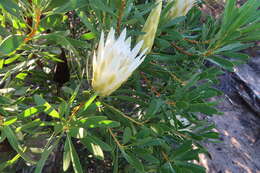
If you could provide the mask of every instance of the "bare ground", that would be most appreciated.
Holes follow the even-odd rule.
[[[244,102],[237,98],[236,102],[232,101],[226,96],[222,96],[222,97],[214,99],[223,99],[223,100],[218,107],[224,114],[224,115],[210,117],[209,121],[215,122],[216,126],[216,130],[220,133],[222,143],[204,143],[204,145],[208,150],[213,158],[211,159],[204,155],[200,155],[200,164],[206,167],[208,173],[260,173],[260,117],[258,116],[247,107]]]

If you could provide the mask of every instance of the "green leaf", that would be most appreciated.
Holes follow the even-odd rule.
[[[148,104],[143,101],[137,98],[135,98],[127,96],[119,95],[121,96],[108,96],[112,98],[117,98],[117,99],[126,101],[139,104],[142,106],[145,106],[143,107],[148,106],[146,105]]]
[[[77,9],[77,8],[81,8],[87,5],[88,3],[88,1],[84,0],[71,0],[67,1],[67,3],[63,4],[60,6],[59,6],[53,10],[53,13],[63,13]]]
[[[91,32],[81,35],[81,39],[82,38],[86,40],[91,40],[96,38],[96,35],[92,32]]]
[[[101,160],[104,160],[104,154],[101,147],[94,141],[90,138],[86,137],[86,138],[81,139],[81,143],[83,143],[92,154],[93,152],[93,155],[97,158]]]
[[[219,113],[216,109],[211,106],[207,105],[209,104],[203,103],[198,103],[194,104],[191,104],[189,107],[189,111],[192,112],[199,112],[209,115],[217,114]]]
[[[17,138],[15,134],[12,129],[8,126],[4,126],[3,128],[3,132],[4,132],[7,138],[9,143],[16,152],[21,155],[22,158],[26,161],[33,164],[36,162],[32,160],[29,156],[24,153],[24,150],[19,143]]]
[[[186,17],[184,16],[180,16],[182,17],[178,17],[173,19],[169,21],[168,20],[168,24],[167,22],[162,28],[159,29],[164,29],[168,27],[171,27],[184,21],[185,21]]]
[[[189,169],[191,172],[202,173],[206,173],[206,169],[204,167],[191,163],[179,161],[176,161],[174,162],[177,167],[181,167]]]
[[[131,124],[131,123],[125,114],[118,109],[110,105],[103,102],[102,104],[105,105],[107,109],[106,108],[107,116],[114,118],[112,119],[117,119],[117,121],[121,121],[119,122],[128,126],[132,125]]]
[[[0,70],[3,69],[5,61],[4,59],[0,59]]]
[[[94,93],[94,95],[92,95],[90,99],[85,103],[83,107],[83,111],[87,110],[87,108],[91,105],[98,95],[97,93]]]
[[[10,32],[9,33],[7,29],[8,28],[2,27],[0,24],[0,36],[4,37],[4,38],[12,34]],[[1,6],[1,5],[0,4],[0,6]]]
[[[67,136],[68,144],[69,145],[70,155],[73,167],[75,173],[83,173],[82,166],[81,166],[79,158],[77,153],[71,140],[71,138],[68,134]]]
[[[69,116],[70,110],[69,106],[66,101],[62,100],[62,101],[59,106],[59,110],[60,116],[68,118],[67,117]]]
[[[59,119],[61,118],[58,112],[44,99],[39,95],[34,95],[34,98],[33,96],[35,103],[39,106],[45,106],[44,112],[50,116],[55,118],[59,118]]]
[[[150,117],[149,118],[156,116],[156,114],[160,109],[160,107],[165,103],[161,100],[159,99],[152,99],[146,112],[146,117]]]
[[[234,64],[228,60],[227,60],[223,58],[220,58],[215,56],[213,57],[208,58],[209,61],[223,68],[232,72],[234,71],[233,66],[234,68]]]
[[[144,173],[145,172],[144,169],[143,165],[139,159],[134,155],[130,153],[126,153],[123,149],[120,149],[121,152],[123,156],[127,161],[130,165],[137,169],[140,173]]]
[[[26,123],[25,123],[22,125],[16,128],[15,132],[19,132],[19,131],[35,127],[37,127],[43,122],[38,118],[30,122]]]
[[[64,31],[57,31],[52,33],[36,36],[37,39],[45,39],[49,42],[54,42],[62,46],[67,49],[72,51],[75,55],[79,56],[79,54],[77,50],[74,46],[70,41],[70,40],[68,36],[69,33]]]
[[[176,173],[176,172],[172,166],[170,162],[166,162],[166,163],[162,165],[161,169],[160,169],[162,173]]]
[[[68,169],[70,165],[71,161],[71,157],[70,153],[69,142],[68,138],[67,138],[64,145],[63,161],[63,171],[65,171],[65,173]]]
[[[0,94],[0,104],[9,105],[13,103],[13,100],[10,99],[4,96],[1,96]]]
[[[152,55],[148,56],[157,61],[165,62],[169,62],[173,63],[179,60],[181,60],[188,59],[184,56],[176,55],[160,54],[154,54],[156,55],[150,54]]]
[[[3,125],[7,126],[12,124],[16,122],[17,121],[17,117],[15,116],[10,117],[12,116],[10,116],[6,118],[2,125]]]
[[[15,35],[11,35],[7,37],[0,43],[0,55],[7,55],[11,53],[17,49],[23,42],[24,38],[24,36]]]
[[[138,156],[147,161],[153,164],[153,165],[157,165],[160,164],[160,161],[155,157],[151,154],[147,153],[137,153],[135,152]]]
[[[111,9],[105,1],[101,0],[94,0],[96,1],[92,1],[91,4],[90,4],[93,9],[95,9],[99,10],[103,12],[107,12],[113,15],[115,15],[113,11],[113,9]]]
[[[232,22],[230,26],[229,27],[230,32],[231,32],[240,27],[248,23],[248,22],[252,22],[250,20],[254,14],[256,11],[257,13],[257,9],[260,5],[258,0],[248,0],[247,2],[243,4],[243,6],[238,9],[239,14]]]
[[[0,131],[1,132],[0,135],[0,143],[4,141],[6,138],[6,137],[5,133]],[[1,131],[1,126],[0,129]]]
[[[89,117],[82,119],[81,119],[79,123],[80,123],[81,127],[88,128],[96,128],[103,127],[110,128],[119,127],[120,125],[120,123],[115,121],[109,120],[108,121],[106,116],[91,116],[93,117]]]
[[[17,2],[15,2],[12,0],[1,0],[0,3],[0,7],[2,6],[4,9],[5,10],[9,12],[11,14],[19,18],[21,18],[21,9],[17,4]]]
[[[51,153],[56,146],[58,145],[60,138],[59,138],[55,140],[56,141],[51,144],[49,142],[47,143],[41,156],[41,158],[37,163],[36,168],[34,173],[41,173],[45,163]],[[48,140],[51,141],[51,139]]]
[[[173,158],[178,157],[176,156],[183,154],[181,153],[185,153],[185,152],[190,150],[191,148],[192,150],[192,141],[190,140],[188,140],[184,142],[181,146],[174,150],[173,151],[172,156],[174,156],[170,158]]]
[[[67,39],[70,43],[71,45],[77,48],[87,49],[90,48],[90,44],[85,41],[77,40],[78,39],[67,38]]]
[[[5,59],[4,64],[7,65],[12,63],[21,57],[21,55],[19,54],[15,54],[17,55],[12,56],[9,58]]]
[[[228,0],[226,4],[224,13],[223,22],[223,30],[228,29],[226,28],[231,21],[231,20],[234,16],[235,15],[234,13],[234,9],[236,8],[235,4],[236,6],[236,0]]]
[[[49,28],[52,29],[56,27],[62,26],[62,22],[63,16],[62,14],[52,14],[54,15],[49,15],[42,19],[40,23],[41,27],[45,27],[43,28],[47,29]]]
[[[240,29],[239,31],[243,33],[249,32],[256,31],[258,30],[259,32],[260,24],[260,23],[253,23],[249,25]]]
[[[207,138],[218,139],[219,139],[220,135],[219,137],[219,133],[215,132],[206,132],[208,133],[199,134],[202,136]]]
[[[3,116],[8,116],[10,114],[1,107],[0,108],[0,114],[5,115]]]
[[[221,54],[230,58],[239,59],[245,61],[247,61],[249,59],[249,55],[243,53],[229,52],[222,52]]]
[[[74,91],[73,91],[69,100],[69,104],[71,105],[74,101],[76,97],[77,96],[81,85],[79,84]]]
[[[97,137],[88,135],[87,138],[93,142],[94,143],[98,145],[105,151],[112,151],[112,147],[103,141],[98,138]]]
[[[255,41],[259,41],[260,39],[260,31],[253,31],[255,32],[251,32],[247,34],[247,35],[240,38],[239,40],[243,41],[244,42]]]
[[[128,127],[126,127],[123,134],[123,144],[125,144],[129,142],[131,137],[132,137],[132,133],[130,128]]]
[[[187,161],[192,160],[196,160],[200,159],[198,157],[199,153],[201,153],[201,150],[199,149],[192,150],[192,149],[188,151],[186,151],[183,153],[173,158],[176,160]]]
[[[180,101],[178,102],[176,102],[176,107],[179,109],[187,109],[189,107],[189,103],[188,102]]]
[[[244,46],[244,44],[238,43],[232,43],[234,44],[230,44],[226,46],[225,46],[214,51],[214,53],[217,53],[215,54],[226,51],[230,51]]]
[[[170,41],[176,41],[183,40],[183,35],[182,34],[178,32],[173,30],[174,31],[169,32],[169,34],[165,36],[164,36],[159,37]]]
[[[88,17],[83,11],[77,10],[76,11],[83,24],[93,33],[97,35],[98,35],[99,32],[96,30],[95,26],[93,26],[93,24]]]
[[[80,127],[71,127],[69,130],[68,134],[72,137],[76,138],[81,139],[85,137],[86,137],[87,133],[87,132],[84,128]]]
[[[12,159],[0,164],[0,169],[1,173],[6,167],[13,165],[16,161],[19,161],[17,160],[21,157],[20,154],[17,154],[17,155],[12,158]]]
[[[165,141],[159,138],[156,138],[149,137],[141,139],[131,145],[138,146],[159,146],[166,143],[163,142]]]
[[[19,116],[19,117],[24,118],[31,116],[44,110],[45,106],[37,106],[35,107],[31,107],[23,111]]]

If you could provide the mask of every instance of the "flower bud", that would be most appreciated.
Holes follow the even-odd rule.
[[[137,41],[139,41],[143,40],[144,42],[143,47],[142,45],[142,50],[146,49],[146,48],[148,49],[146,53],[148,54],[151,50],[153,45],[157,30],[160,18],[162,6],[162,0],[156,0],[157,5],[150,13],[148,17],[142,30],[142,32],[144,32],[146,33],[138,37]]]
[[[172,7],[169,10],[166,16],[167,19],[170,20],[171,20],[178,17],[182,16],[186,16],[186,15],[189,11],[194,5],[196,1],[197,0],[175,0]],[[169,0],[168,3],[168,4],[172,3],[172,0]]]

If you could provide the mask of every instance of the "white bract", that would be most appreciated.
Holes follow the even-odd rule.
[[[126,29],[124,29],[117,40],[115,37],[115,31],[112,27],[105,42],[104,38],[104,33],[102,32],[97,52],[94,53],[93,60],[92,88],[101,96],[107,96],[117,89],[130,77],[133,72],[143,61],[145,57],[145,50],[138,55],[144,41],[140,41],[132,50],[131,47],[131,37],[126,39]]]

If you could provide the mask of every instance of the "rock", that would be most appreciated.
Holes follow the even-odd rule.
[[[256,57],[254,58],[253,58],[246,64],[241,65],[235,68],[234,77],[235,81],[237,82],[235,88],[236,88],[238,93],[251,108],[252,109],[260,116],[260,57]]]

